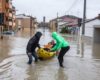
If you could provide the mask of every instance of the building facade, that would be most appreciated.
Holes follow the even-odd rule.
[[[52,19],[54,20],[50,20],[49,25],[51,31],[57,31],[57,19]]]
[[[17,15],[19,16],[16,16],[16,28],[17,30],[29,32],[34,33],[34,32],[37,27],[37,23],[36,18],[30,17],[32,16],[29,17],[21,15]]]
[[[14,6],[12,4],[12,0],[0,0],[0,26],[2,27],[3,31],[14,30],[15,26],[15,15],[16,11]]]
[[[98,15],[98,16],[92,19],[87,20],[85,23],[85,34],[84,35],[85,39],[88,38],[89,38],[94,42],[100,42],[100,15]],[[81,36],[82,34],[82,25],[80,28]]]
[[[78,19],[80,18],[70,15],[65,15],[60,17],[59,17],[50,21],[50,29],[53,29],[51,30],[61,32],[61,29],[65,27],[69,27],[73,29],[77,27],[78,27]]]

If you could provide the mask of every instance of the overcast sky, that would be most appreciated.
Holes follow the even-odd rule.
[[[55,18],[57,16],[57,12],[58,12],[58,16],[61,16],[66,14],[73,15],[80,17],[84,16],[83,15],[83,6],[84,0],[13,0],[13,4],[16,8],[17,11],[18,9],[17,14],[19,14],[24,13],[28,15],[31,15],[37,18],[38,21],[42,21],[43,20],[43,16],[47,17],[46,18],[46,21],[50,21],[48,20]],[[87,18],[92,18],[96,16],[100,13],[100,0],[87,0]]]

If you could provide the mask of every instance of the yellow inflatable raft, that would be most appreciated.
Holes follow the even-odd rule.
[[[41,48],[37,50],[37,53],[40,58],[45,59],[49,59],[53,57],[54,57],[55,53],[53,52],[49,52],[45,50],[42,48]]]

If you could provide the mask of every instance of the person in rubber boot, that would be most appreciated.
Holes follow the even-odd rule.
[[[31,64],[32,62],[32,55],[35,59],[35,62],[37,62],[39,58],[38,57],[35,51],[35,50],[37,47],[40,48],[39,41],[42,35],[42,33],[40,32],[36,32],[36,34],[31,38],[30,39],[28,42],[26,49],[26,53],[27,53],[29,59],[28,64]]]
[[[63,58],[66,53],[70,48],[68,41],[67,41],[61,36],[55,32],[52,33],[52,38],[56,41],[56,45],[52,48],[51,49],[50,51],[56,51],[60,50],[58,57],[58,59],[60,67],[64,67],[63,64],[63,60],[64,62]]]

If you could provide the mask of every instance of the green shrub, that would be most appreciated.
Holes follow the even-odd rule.
[[[67,28],[69,27],[64,27],[62,28],[60,33],[71,33],[70,29]]]

